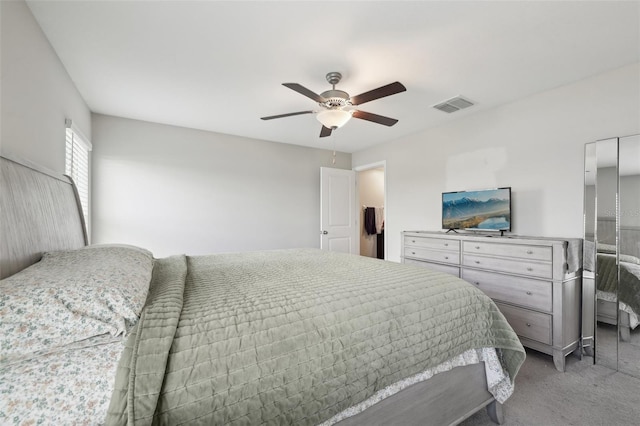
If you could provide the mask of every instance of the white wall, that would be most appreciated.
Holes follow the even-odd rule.
[[[0,103],[1,109],[0,152],[22,158],[58,173],[64,173],[65,161],[65,118],[71,118],[75,124],[87,137],[91,138],[91,121],[90,112],[65,69],[23,0],[17,1],[0,1],[1,71]]]
[[[389,260],[400,261],[400,233],[404,230],[436,230],[441,228],[441,192],[446,191],[511,186],[513,193],[513,234],[558,237],[582,237],[584,143],[609,137],[633,134],[640,132],[640,63],[545,92],[495,109],[478,113],[433,129],[352,154],[354,167],[386,160],[387,195],[386,216],[389,224],[386,228]]]
[[[635,227],[640,229],[640,175],[635,175],[631,176],[620,176],[620,225],[626,227]]]
[[[128,243],[148,248],[158,257],[182,253],[190,254],[301,247],[320,247],[320,167],[331,167],[332,151],[268,142],[202,131],[95,114],[93,118],[93,243]],[[351,168],[351,154],[337,153],[336,168]]]

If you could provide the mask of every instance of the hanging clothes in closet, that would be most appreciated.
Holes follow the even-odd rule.
[[[379,259],[384,259],[384,207],[365,207],[364,212],[364,229],[368,235],[376,235],[376,257]]]
[[[376,232],[377,234],[381,234],[383,232],[384,228],[384,208],[382,207],[376,207],[375,210],[375,214]]]
[[[382,207],[375,208],[376,220],[377,242],[377,259],[384,259],[384,208]]]
[[[375,208],[371,207],[366,207],[364,213],[364,228],[368,235],[372,235],[377,234]]]
[[[383,232],[384,228],[384,207],[365,207],[364,216],[364,228],[368,235],[379,234]]]

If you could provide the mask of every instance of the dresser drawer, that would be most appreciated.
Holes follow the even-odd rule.
[[[462,272],[462,278],[476,286],[493,299],[525,307],[548,312],[552,312],[552,283],[548,281],[543,281],[476,270],[464,269]]]
[[[553,276],[552,263],[513,259],[507,258],[497,258],[485,256],[471,255],[465,253],[463,256],[463,265],[472,267],[481,268],[510,273],[530,276],[534,277],[552,279]]]
[[[463,253],[476,254],[480,254],[510,257],[532,260],[543,261],[552,261],[552,247],[546,246],[521,245],[513,244],[503,244],[489,243],[470,241],[463,242]]]
[[[404,255],[407,257],[432,261],[439,262],[454,264],[458,265],[460,261],[460,257],[459,252],[452,251],[436,250],[418,247],[405,247]]]
[[[410,236],[404,236],[404,245],[407,246],[418,247],[442,250],[450,250],[460,252],[460,242],[456,240],[452,240],[435,238],[429,238]]]
[[[551,315],[543,314],[525,309],[499,303],[495,303],[499,308],[515,332],[520,336],[546,344],[552,344],[552,336],[551,329],[552,319]]]
[[[404,258],[404,264],[410,264],[415,265],[429,269],[446,273],[459,277],[460,275],[460,269],[458,266],[454,266],[443,264],[433,263],[416,260]]]

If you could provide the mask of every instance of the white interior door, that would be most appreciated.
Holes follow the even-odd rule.
[[[325,250],[359,254],[358,220],[356,205],[356,175],[354,171],[341,169],[327,168],[321,167],[321,249]]]

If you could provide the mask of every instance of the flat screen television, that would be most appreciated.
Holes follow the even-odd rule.
[[[446,192],[442,194],[442,229],[455,230],[459,229],[466,230],[511,232],[511,187],[469,191]]]

